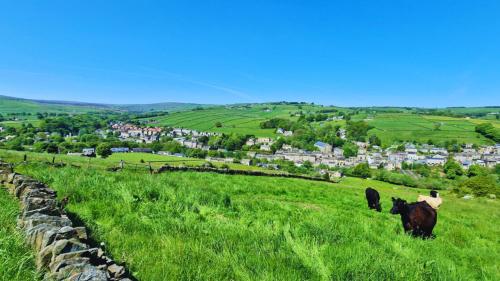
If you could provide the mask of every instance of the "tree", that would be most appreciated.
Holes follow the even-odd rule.
[[[360,163],[354,167],[352,171],[352,175],[355,176],[363,178],[369,178],[371,175],[371,171],[369,167],[368,163]]]
[[[468,170],[467,172],[467,176],[471,177],[478,176],[484,176],[489,174],[489,170],[487,168],[477,165],[471,165]]]
[[[46,149],[47,153],[56,154],[59,152],[59,149],[57,144],[55,143],[48,143],[46,147]]]
[[[156,141],[152,143],[150,148],[154,151],[157,152],[162,150],[163,148],[163,144],[157,141]]]
[[[374,134],[369,137],[369,141],[371,145],[381,146],[381,141],[379,137]]]
[[[480,124],[475,127],[475,131],[479,133],[485,137],[490,139],[498,143],[499,141],[500,143],[500,129],[495,128],[491,123],[482,123],[484,124]]]
[[[111,145],[107,143],[102,143],[98,145],[96,149],[96,153],[102,157],[102,158],[106,158],[112,154],[111,147]]]
[[[463,170],[459,163],[451,159],[450,159],[445,163],[444,167],[444,171],[448,179],[454,179],[464,174]]]
[[[302,167],[308,170],[311,170],[313,167],[312,163],[309,161],[304,161],[302,165]]]
[[[347,121],[346,131],[347,131],[348,136],[355,140],[361,141],[365,141],[364,140],[367,135],[368,130],[372,129],[373,127],[369,125],[368,124],[367,122],[363,121]]]
[[[478,196],[484,196],[490,194],[500,195],[500,189],[493,176],[476,176],[467,179],[460,184],[460,190],[465,193],[472,193]]]
[[[357,156],[358,148],[357,146],[351,143],[345,143],[342,148],[343,148],[343,153],[344,157],[348,158],[350,157]]]
[[[441,122],[437,122],[435,123],[434,124],[434,130],[437,131],[441,130],[442,123]]]

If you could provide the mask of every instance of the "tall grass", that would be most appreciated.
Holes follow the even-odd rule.
[[[114,258],[125,262],[140,280],[500,280],[499,264],[500,254],[499,202],[494,200],[480,199],[465,201],[443,191],[444,204],[440,210],[433,240],[416,239],[403,234],[400,217],[388,214],[391,196],[398,196],[412,201],[421,193],[427,192],[375,181],[348,178],[339,184],[324,183],[293,179],[233,176],[204,173],[176,172],[154,175],[127,171],[112,173],[95,169],[55,168],[35,164],[17,167],[19,171],[29,174],[49,184],[59,192],[59,196],[70,196],[69,210],[79,216],[91,229],[96,239],[104,241]],[[368,186],[375,187],[381,193],[383,213],[367,210],[363,189]]]
[[[17,281],[38,280],[34,264],[33,253],[24,243],[23,238],[16,228],[16,218],[19,212],[19,208],[16,199],[8,195],[6,191],[0,186],[0,280],[11,281]]]

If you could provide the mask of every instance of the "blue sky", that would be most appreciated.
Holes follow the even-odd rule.
[[[280,101],[303,101],[344,106],[395,105],[435,107],[500,105],[500,1],[404,1],[148,1],[53,1],[0,1],[0,94],[28,98],[114,103],[144,103],[174,101],[180,102],[221,103]]]

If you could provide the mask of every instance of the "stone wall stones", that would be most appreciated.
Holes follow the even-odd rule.
[[[56,192],[44,184],[26,176],[14,173],[8,163],[0,162],[0,184],[6,187],[11,194],[19,199],[21,207],[21,213],[18,219],[18,226],[24,233],[28,244],[36,251],[36,264],[38,269],[46,272],[45,276],[47,280],[89,281],[112,280],[120,280],[125,281],[130,280],[125,268],[117,264],[106,256],[102,248],[93,248],[88,244],[87,230],[83,227],[74,227],[72,222],[61,208],[56,196]]]

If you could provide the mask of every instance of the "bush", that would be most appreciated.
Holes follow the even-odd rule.
[[[467,176],[471,177],[478,176],[485,176],[489,174],[490,173],[488,168],[477,165],[473,165],[471,166],[470,166],[467,172]]]
[[[106,158],[112,154],[111,147],[112,146],[107,143],[102,143],[98,145],[96,149],[96,153],[102,157],[102,158]]]
[[[467,179],[460,183],[458,192],[463,193],[471,193],[477,196],[485,196],[489,194],[494,194],[498,196],[500,195],[500,188],[496,182],[494,176],[476,176]]]
[[[459,176],[463,175],[464,173],[462,168],[459,163],[451,159],[450,159],[445,163],[444,167],[444,171],[448,179],[455,179]]]
[[[411,187],[417,187],[418,185],[416,179],[410,176],[394,172],[390,172],[386,170],[379,170],[375,175],[375,179],[395,184],[408,186]]]
[[[365,178],[365,179],[370,177],[371,175],[371,171],[368,164],[366,163],[360,163],[354,167],[352,171],[352,175],[358,177]]]

